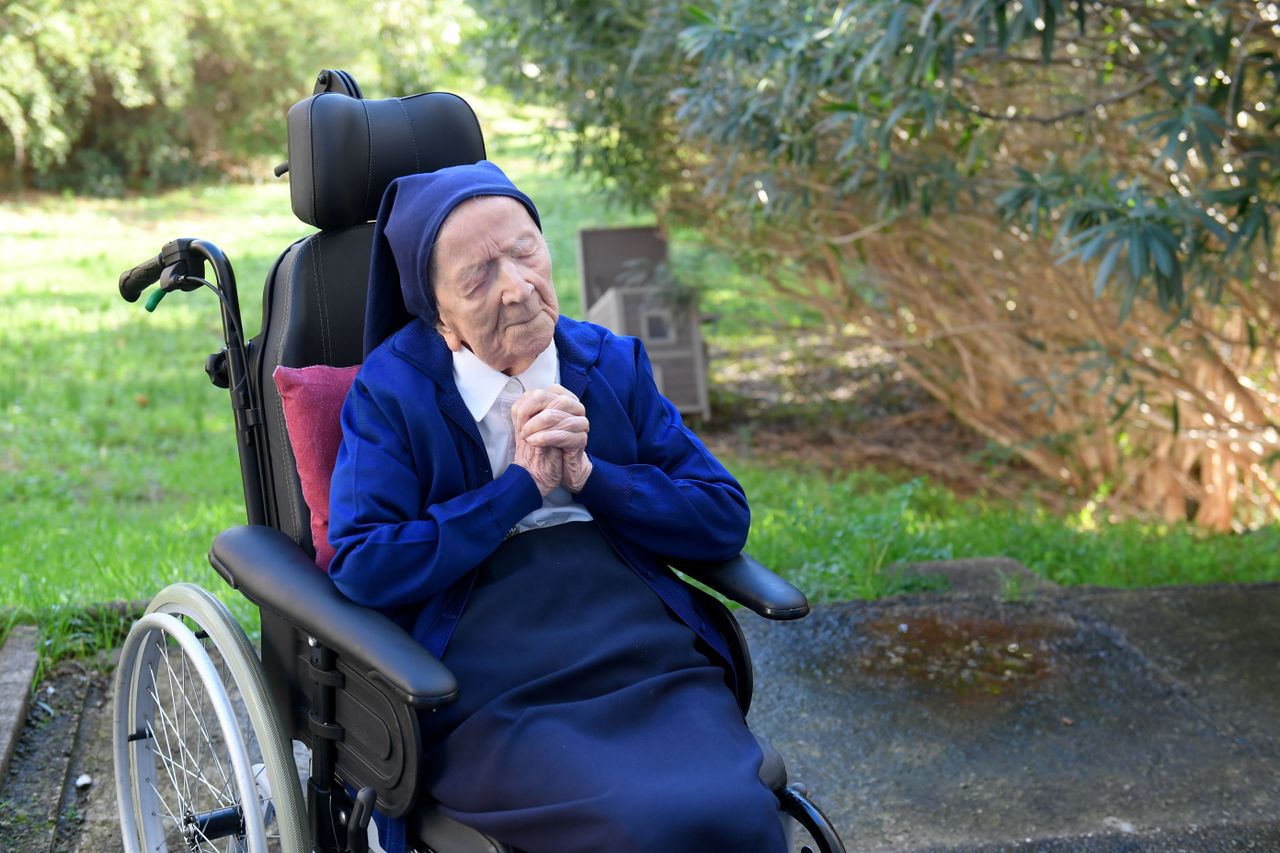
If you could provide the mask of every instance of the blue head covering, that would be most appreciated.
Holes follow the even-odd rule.
[[[526,207],[535,223],[541,229],[539,215],[532,201],[516,187],[497,166],[487,160],[473,164],[448,167],[432,172],[403,176],[391,182],[383,196],[374,231],[365,319],[364,352],[366,356],[384,340],[416,317],[434,326],[438,315],[430,277],[430,257],[445,219],[462,201],[481,196],[506,196],[518,200]]]

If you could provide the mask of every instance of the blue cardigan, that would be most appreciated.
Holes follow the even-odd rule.
[[[454,384],[451,353],[440,334],[420,320],[414,320],[367,356],[342,409],[343,438],[332,480],[329,539],[337,551],[329,572],[338,589],[355,602],[383,610],[439,658],[467,602],[477,566],[493,552],[514,525],[543,502],[530,473],[513,464],[495,481],[478,429]],[[582,400],[591,426],[587,448],[594,470],[576,499],[589,509],[612,546],[678,616],[718,652],[731,671],[727,641],[714,630],[687,585],[675,577],[666,563],[723,561],[741,551],[749,529],[749,511],[742,487],[685,426],[673,405],[658,393],[647,355],[638,339],[617,336],[602,327],[561,317],[555,332],[562,384]]]

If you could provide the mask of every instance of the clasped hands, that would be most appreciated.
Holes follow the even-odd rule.
[[[586,453],[589,425],[584,406],[573,393],[555,383],[547,388],[526,391],[513,405],[511,411],[514,429],[515,451],[513,462],[529,471],[544,498],[556,487],[562,485],[570,492],[576,494],[583,488],[593,466]]]

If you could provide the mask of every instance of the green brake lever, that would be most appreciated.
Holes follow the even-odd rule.
[[[161,300],[166,296],[167,292],[164,289],[160,288],[153,292],[144,306],[146,311],[150,312],[154,312]]]

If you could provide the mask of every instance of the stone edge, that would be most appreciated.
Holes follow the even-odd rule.
[[[38,632],[36,627],[31,625],[15,625],[9,632],[0,653],[0,780],[6,776],[13,753],[21,736],[32,697],[32,686],[38,663]]]

